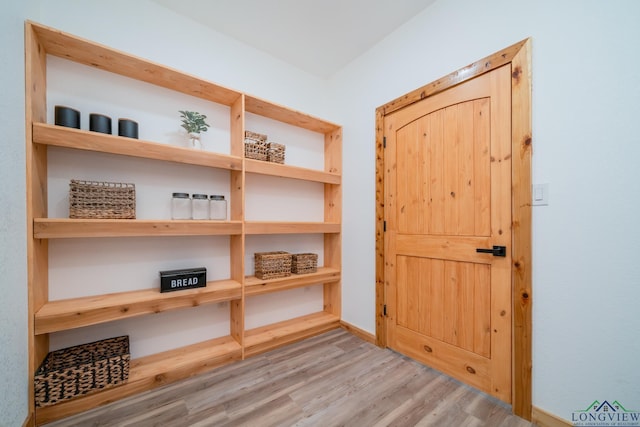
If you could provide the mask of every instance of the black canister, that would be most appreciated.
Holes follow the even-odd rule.
[[[129,119],[125,119],[121,118],[118,122],[118,135],[125,137],[133,138],[138,139],[138,123],[134,121]]]
[[[68,107],[55,105],[55,125],[56,125],[80,129],[80,112],[74,109]]]
[[[110,134],[112,133],[111,118],[105,115],[92,113],[90,116],[90,130],[96,132]]]

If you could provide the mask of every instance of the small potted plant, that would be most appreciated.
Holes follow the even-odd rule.
[[[205,122],[206,116],[197,112],[178,110],[181,114],[182,123],[181,126],[188,132],[192,148],[201,148],[200,137],[200,132],[206,132],[210,126],[210,125]]]

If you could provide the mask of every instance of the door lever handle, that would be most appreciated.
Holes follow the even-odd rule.
[[[494,245],[492,249],[478,248],[476,250],[477,253],[489,253],[497,257],[506,257],[506,247],[504,246],[496,246]]]

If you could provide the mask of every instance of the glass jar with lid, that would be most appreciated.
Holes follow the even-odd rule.
[[[209,202],[207,194],[192,194],[192,218],[195,220],[205,220],[209,219]]]
[[[172,194],[172,206],[171,210],[172,214],[172,219],[177,220],[191,219],[191,202],[190,195],[186,193],[177,192]]]
[[[227,204],[225,199],[223,195],[210,195],[210,211],[209,218],[213,220],[227,220]]]

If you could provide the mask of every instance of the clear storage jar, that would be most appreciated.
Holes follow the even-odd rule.
[[[210,195],[210,214],[209,218],[213,220],[226,220],[227,216],[227,204],[225,199],[223,195]]]
[[[192,199],[192,218],[195,220],[205,220],[209,219],[209,197],[205,194],[193,194]]]
[[[190,197],[188,193],[172,193],[172,206],[171,210],[172,214],[172,219],[177,220],[191,219],[191,201]]]

